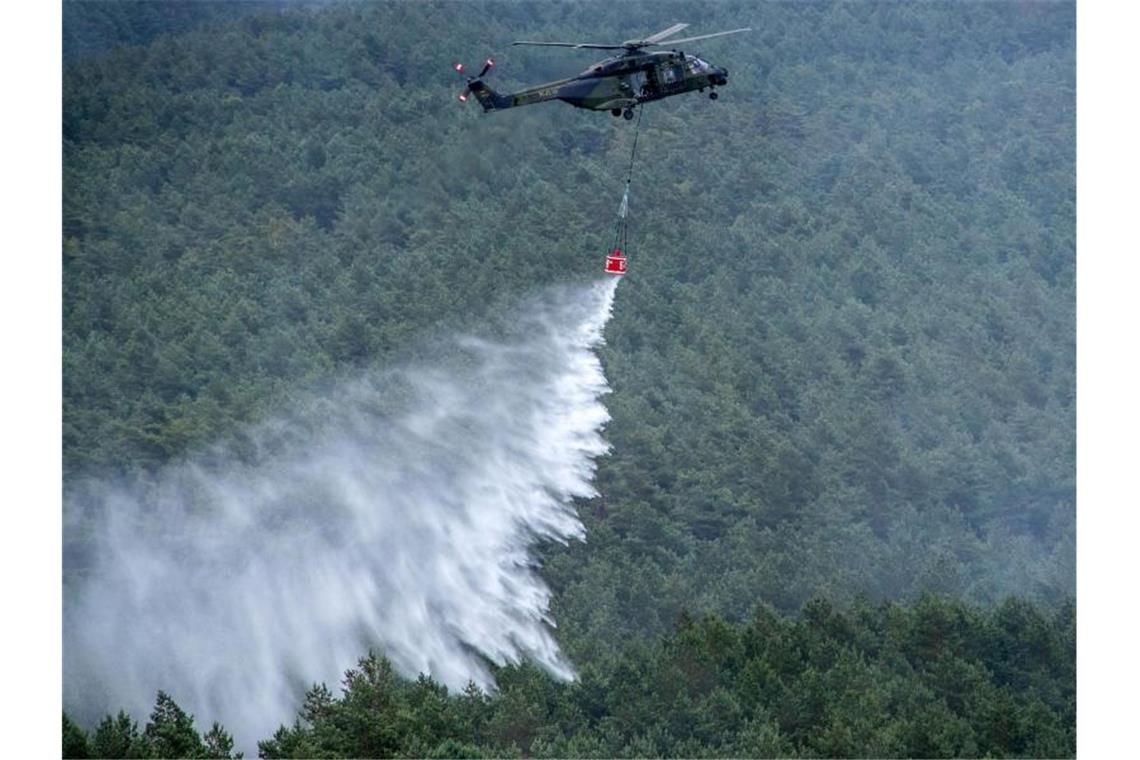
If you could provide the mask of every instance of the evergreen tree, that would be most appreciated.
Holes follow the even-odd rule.
[[[62,758],[86,758],[91,757],[87,734],[70,719],[64,711],[62,723]]]
[[[194,758],[205,757],[207,752],[206,747],[194,727],[193,716],[186,714],[166,692],[159,691],[154,709],[144,730],[143,735],[154,757],[171,758]]]

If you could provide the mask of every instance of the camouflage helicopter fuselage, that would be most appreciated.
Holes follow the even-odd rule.
[[[479,78],[470,82],[469,87],[486,112],[552,100],[559,100],[580,108],[595,110],[609,110],[614,116],[623,115],[630,119],[635,105],[695,90],[702,91],[727,84],[727,69],[712,66],[695,56],[676,51],[657,51],[615,56],[594,64],[577,76],[546,83],[508,94],[496,93]]]

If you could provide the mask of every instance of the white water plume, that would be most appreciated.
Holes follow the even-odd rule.
[[[539,576],[530,548],[538,541],[585,538],[571,499],[592,497],[595,458],[608,450],[600,431],[609,417],[599,398],[609,390],[594,350],[611,312],[616,281],[585,286],[550,289],[518,310],[497,339],[462,337],[447,342],[438,358],[345,381],[245,436],[244,444],[201,453],[131,485],[99,483],[69,486],[64,500],[69,544],[83,544],[91,560],[70,565],[65,607],[64,707],[88,724],[121,707],[144,720],[160,688],[195,715],[200,729],[220,720],[245,747],[293,719],[303,690],[316,681],[335,687],[343,672],[371,647],[384,652],[405,675],[427,673],[451,687],[494,686],[485,661],[504,663],[530,658],[561,679],[575,675],[552,636],[548,588]]]

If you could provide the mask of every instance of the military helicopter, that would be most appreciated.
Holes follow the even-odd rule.
[[[715,67],[700,58],[677,50],[648,51],[644,48],[667,46],[749,31],[745,28],[672,40],[666,40],[689,25],[678,23],[643,39],[631,40],[616,44],[516,41],[512,45],[567,47],[578,49],[619,50],[624,51],[593,64],[577,76],[546,83],[508,94],[496,93],[482,79],[496,63],[491,57],[487,59],[478,75],[467,78],[467,85],[458,97],[464,103],[472,93],[486,112],[552,100],[560,100],[580,108],[610,112],[614,116],[632,120],[636,105],[695,90],[702,92],[708,87],[710,99],[718,99],[716,87],[727,85],[726,68]],[[464,66],[457,62],[452,68],[464,76]]]

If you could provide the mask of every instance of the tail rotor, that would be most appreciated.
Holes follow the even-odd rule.
[[[454,63],[452,67],[456,72],[467,79],[467,84],[458,96],[459,101],[465,103],[467,102],[473,90],[480,89],[482,85],[481,80],[490,70],[496,64],[493,58],[488,57],[485,61],[478,75],[472,77],[465,74],[465,68],[463,64],[458,62]]]

